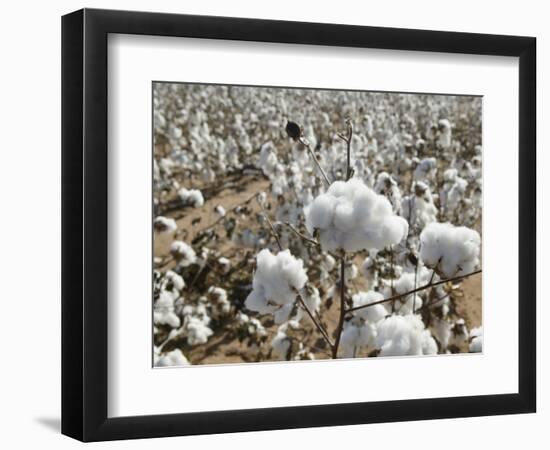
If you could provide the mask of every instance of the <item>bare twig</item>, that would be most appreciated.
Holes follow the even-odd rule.
[[[438,281],[434,283],[429,283],[405,293],[396,295],[385,299],[364,305],[353,307],[347,310],[346,313],[350,313],[368,307],[393,301],[402,298],[420,291],[440,285],[449,282],[459,281],[470,276],[477,274],[482,272],[481,268],[480,270],[474,271],[470,273],[459,276]]]
[[[446,294],[442,296],[437,298],[429,303],[426,304],[419,308],[418,311],[421,311],[429,308],[435,305],[446,298],[449,297],[450,293],[448,291]]]
[[[299,137],[299,142],[306,147],[315,164],[320,172],[327,186],[330,186],[330,182],[325,172],[321,166],[313,150],[308,142],[302,137]]]
[[[269,218],[267,213],[264,208],[263,204],[259,201],[258,202],[262,210],[262,212],[270,228],[272,236],[274,237],[277,243],[279,250],[281,251],[283,250],[281,242],[278,234],[273,225],[273,224]]]
[[[293,225],[288,222],[287,222],[282,223],[286,226],[300,238],[309,243],[316,246],[320,246],[320,243],[313,239],[306,236],[302,233],[299,232]]]
[[[334,347],[326,331],[322,325],[317,320],[305,302],[300,292],[297,292],[297,297],[303,309],[305,310],[317,329],[321,334],[331,349]]]
[[[332,351],[332,358],[335,359],[337,358],[338,350],[343,329],[345,315],[347,313],[345,305],[345,256],[341,256],[340,285],[340,313],[338,325],[337,325],[335,342]]]
[[[353,129],[352,124],[349,118],[346,120],[347,128],[347,134],[346,136],[341,133],[337,133],[337,136],[346,142],[347,148],[347,156],[346,175],[345,177],[346,181],[350,179],[352,174],[351,163],[351,145],[353,133]]]

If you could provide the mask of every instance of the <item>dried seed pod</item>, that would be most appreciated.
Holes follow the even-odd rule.
[[[287,121],[286,127],[285,129],[288,136],[292,139],[296,141],[300,138],[302,133],[301,128],[297,123],[291,121]]]

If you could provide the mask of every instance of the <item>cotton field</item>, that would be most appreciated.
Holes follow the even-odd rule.
[[[153,313],[154,365],[158,367],[209,364],[475,353],[483,351],[481,292],[482,156],[482,101],[479,97],[164,83],[153,84],[154,179],[153,183],[154,233]]]

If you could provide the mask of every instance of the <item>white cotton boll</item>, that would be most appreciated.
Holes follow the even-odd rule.
[[[180,318],[174,313],[174,303],[177,296],[170,291],[161,291],[157,300],[155,301],[153,311],[153,320],[156,325],[167,325],[173,328],[178,328],[180,325]]]
[[[266,192],[265,192],[261,191],[263,192],[258,193],[257,197],[256,197],[259,204],[264,206],[267,200],[267,196]]]
[[[451,146],[452,132],[451,123],[446,119],[440,119],[438,125],[440,130],[440,134],[438,140],[438,141],[442,148],[447,149]]]
[[[225,217],[226,213],[226,211],[224,207],[220,205],[217,205],[214,210],[217,216],[221,218],[221,217]]]
[[[357,178],[353,178],[346,182],[338,181],[331,184],[326,193],[318,196],[304,211],[308,231],[313,234],[314,230],[318,229],[320,233],[320,242],[324,251],[333,251],[341,249],[349,252],[367,249],[380,249],[400,242],[406,235],[408,231],[408,223],[402,218],[394,214],[390,203],[386,197],[377,194]]]
[[[154,365],[157,367],[163,367],[180,366],[189,365],[189,361],[187,359],[183,354],[180,349],[175,349],[170,352],[165,353],[160,355],[155,355],[155,361]]]
[[[245,301],[245,306],[248,310],[257,312],[260,314],[267,314],[272,312],[276,309],[272,305],[268,304],[268,300],[262,287],[258,286],[257,288],[253,289],[247,297]]]
[[[377,330],[376,345],[380,352],[380,356],[395,356],[418,355],[429,354],[423,352],[432,352],[434,347],[430,340],[431,336],[429,330],[426,330],[420,316],[411,314],[406,316],[397,315],[393,315],[382,320],[377,324]]]
[[[184,205],[188,205],[193,207],[198,208],[204,205],[204,199],[202,194],[200,190],[193,189],[189,190],[182,188],[178,191],[178,195]]]
[[[483,331],[482,327],[478,327],[471,330],[470,335],[471,340],[469,346],[469,351],[473,353],[479,353],[483,351]]]
[[[326,194],[322,194],[314,199],[312,203],[306,208],[304,210],[306,221],[306,226],[309,232],[313,234],[314,228],[325,229],[329,227],[333,219],[334,209],[336,202],[335,198]]]
[[[177,229],[177,225],[174,219],[161,216],[155,218],[153,224],[154,230],[158,233],[169,233],[174,231]]]
[[[450,169],[445,170],[443,174],[443,180],[446,182],[454,182],[456,179],[458,175],[458,173],[457,169],[453,168],[448,168]]]
[[[307,285],[303,292],[302,296],[305,303],[308,308],[311,312],[318,312],[321,304],[321,300],[320,295],[318,289],[310,285]]]
[[[363,275],[366,279],[370,288],[374,287],[378,281],[378,270],[377,270],[375,257],[368,256],[364,261],[361,267],[361,271]]]
[[[451,338],[452,328],[451,323],[446,320],[442,319],[435,318],[432,327],[433,333],[435,337],[438,341],[442,349],[442,350],[446,350],[449,345],[449,342]]]
[[[438,349],[437,344],[435,340],[432,336],[430,330],[424,330],[421,337],[422,343],[421,342],[422,348],[422,355],[434,355],[438,353]]]
[[[248,330],[249,335],[255,335],[259,337],[267,336],[267,331],[263,326],[259,320],[255,318],[251,318],[249,321],[249,325]]]
[[[373,344],[376,337],[376,329],[372,324],[350,321],[345,324],[342,333],[340,343],[339,354],[338,357],[347,358],[355,357],[358,350],[363,347]]]
[[[210,183],[214,182],[216,178],[216,172],[210,167],[208,167],[204,169],[202,173],[202,178],[204,182]]]
[[[474,230],[464,227],[456,227],[448,223],[431,223],[425,227],[420,236],[421,243],[420,256],[425,265],[435,269],[447,278],[472,272],[479,265],[479,256],[481,240],[478,232]]]
[[[213,312],[213,317],[218,318],[228,315],[231,309],[231,305],[227,297],[227,291],[224,289],[219,287],[211,286],[208,290],[208,298],[212,306]]]
[[[324,254],[321,263],[322,268],[328,272],[332,271],[335,267],[336,265],[336,261],[334,257],[332,255],[328,254]]]
[[[344,272],[344,278],[346,282],[346,283],[356,278],[359,272],[357,266],[349,261],[346,261]]]
[[[468,183],[464,178],[457,177],[454,184],[449,189],[446,194],[446,201],[445,206],[448,211],[455,211],[459,206],[461,201],[464,199]]]
[[[307,281],[307,275],[303,267],[303,261],[291,255],[289,250],[282,251],[275,255],[271,253],[267,248],[257,254],[257,266],[253,281],[253,289],[245,301],[245,306],[250,310],[264,314],[271,313],[275,314],[275,320],[279,323],[288,319],[296,299],[296,292],[303,288]]]
[[[414,193],[403,198],[401,206],[401,215],[409,220],[409,222],[415,226],[422,228],[428,224],[437,220],[437,209],[433,201],[433,197],[428,185],[420,181],[415,182],[413,187]]]
[[[259,166],[263,171],[265,175],[269,176],[273,174],[278,163],[275,147],[271,141],[262,145],[260,149],[260,155]]]
[[[181,291],[185,286],[185,282],[183,278],[178,274],[172,270],[168,270],[165,274],[166,278],[173,286],[177,291]]]
[[[244,313],[240,311],[238,311],[235,317],[236,323],[240,325],[243,325],[248,323],[250,319],[249,316]]]
[[[282,305],[276,308],[276,309],[273,313],[273,319],[276,325],[277,324],[281,324],[289,320],[291,314],[294,308],[294,304],[290,303]]]
[[[226,274],[230,271],[231,267],[231,263],[229,259],[225,257],[220,257],[217,261],[218,264],[222,273],[225,274]]]
[[[417,180],[423,180],[431,178],[434,176],[437,166],[437,160],[432,157],[430,158],[426,158],[420,161],[415,169],[414,174],[414,178]]]
[[[355,312],[355,315],[371,323],[376,323],[382,319],[385,318],[388,313],[386,307],[382,304],[378,304],[372,306],[366,307]],[[373,291],[369,291],[367,292],[360,292],[352,296],[353,307],[357,307],[366,305],[380,301],[384,299],[384,297],[381,293]]]
[[[386,196],[390,200],[393,209],[395,213],[399,213],[401,208],[401,193],[399,189],[398,185],[394,178],[386,172],[380,172],[376,178],[376,182],[374,186],[374,190],[379,194]]]
[[[469,333],[466,325],[464,319],[460,318],[461,319],[456,320],[452,327],[451,332],[451,336],[449,341],[449,345],[453,345],[457,347],[460,347],[469,340]]]
[[[277,359],[282,360],[287,360],[288,356],[288,352],[290,348],[291,343],[290,339],[286,334],[287,327],[286,324],[279,328],[275,336],[271,342],[272,351],[272,355]]]
[[[197,260],[196,254],[193,248],[188,244],[182,241],[177,240],[173,241],[170,247],[170,252],[174,258],[182,267],[186,267],[190,265],[195,263]]]
[[[200,319],[196,317],[189,316],[186,324],[187,337],[187,341],[189,345],[194,345],[205,344],[213,333],[213,331]]]
[[[420,296],[414,294],[406,297],[406,301],[401,300],[399,303],[398,311],[400,315],[408,315],[419,310],[423,306],[423,302]]]

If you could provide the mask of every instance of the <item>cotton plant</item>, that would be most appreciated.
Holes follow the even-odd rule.
[[[379,322],[377,326],[376,347],[379,352],[379,356],[400,356],[423,355],[432,355],[438,352],[437,344],[428,328],[427,330],[419,315],[408,314],[410,315],[393,315],[386,318]]]
[[[171,244],[169,249],[170,253],[176,262],[182,267],[186,267],[196,263],[197,261],[197,256],[195,251],[192,246],[185,242],[180,240],[174,240]]]
[[[347,181],[337,181],[331,184],[326,193],[320,195],[304,210],[306,227],[311,234],[318,231],[321,247],[326,251],[337,251],[352,252],[373,249],[381,249],[400,242],[408,233],[408,224],[405,219],[394,214],[390,203],[387,198],[382,195],[377,194],[360,180],[353,178]]]
[[[210,305],[211,305],[212,315],[213,318],[220,319],[229,315],[231,311],[231,304],[228,299],[228,295],[226,290],[220,287],[212,286],[208,289],[207,297]]]
[[[253,289],[246,299],[245,304],[247,309],[263,314],[273,314],[276,324],[285,322],[293,311],[296,300],[297,294],[305,285],[308,279],[301,260],[296,258],[287,250],[274,254],[268,249],[263,249],[258,254],[256,260],[257,262],[253,280]]]
[[[201,191],[196,189],[190,189],[182,188],[178,191],[178,195],[183,205],[188,206],[195,208],[199,208],[203,206],[205,201],[203,195]]]
[[[469,351],[473,353],[479,353],[483,351],[483,331],[482,327],[476,327],[471,330],[470,333]]]
[[[168,218],[163,216],[159,216],[154,219],[153,224],[153,228],[156,233],[161,234],[168,234],[173,232],[177,230],[177,226],[176,221],[172,218]]]
[[[480,236],[478,232],[472,229],[465,227],[458,227],[448,223],[431,223],[423,229],[420,235],[421,248],[420,255],[426,266],[431,267],[443,276],[448,278],[472,272],[478,267],[481,242]]]
[[[178,345],[189,362],[195,363],[193,348],[207,345],[215,334],[234,330],[246,351],[248,360],[278,359],[291,360],[319,357],[342,357],[431,354],[437,352],[478,350],[480,339],[462,323],[454,305],[460,298],[460,278],[478,272],[480,247],[473,233],[465,233],[467,245],[460,244],[457,232],[438,231],[428,227],[444,221],[476,229],[480,224],[482,196],[479,129],[480,100],[470,101],[474,113],[464,116],[463,101],[433,100],[429,95],[420,103],[411,97],[381,94],[254,88],[155,83],[153,91],[155,236],[172,237],[167,256],[155,258],[155,268],[168,275],[155,285],[155,343],[158,347],[171,335],[160,356]],[[205,197],[216,199],[216,192],[235,172],[259,184],[258,202],[235,207],[221,200],[205,212]],[[184,215],[211,214],[211,223],[184,225],[177,213],[185,205]],[[337,316],[337,323],[327,322],[326,311]],[[444,348],[436,335],[440,329]]]
[[[407,196],[403,197],[401,208],[401,215],[406,218],[411,228],[422,229],[428,224],[437,221],[438,210],[434,202],[431,190],[426,182],[418,181],[413,184],[413,192]]]
[[[154,367],[159,367],[186,366],[190,364],[188,360],[185,356],[180,349],[177,348],[171,351],[163,353],[159,352],[160,353],[154,352]]]

